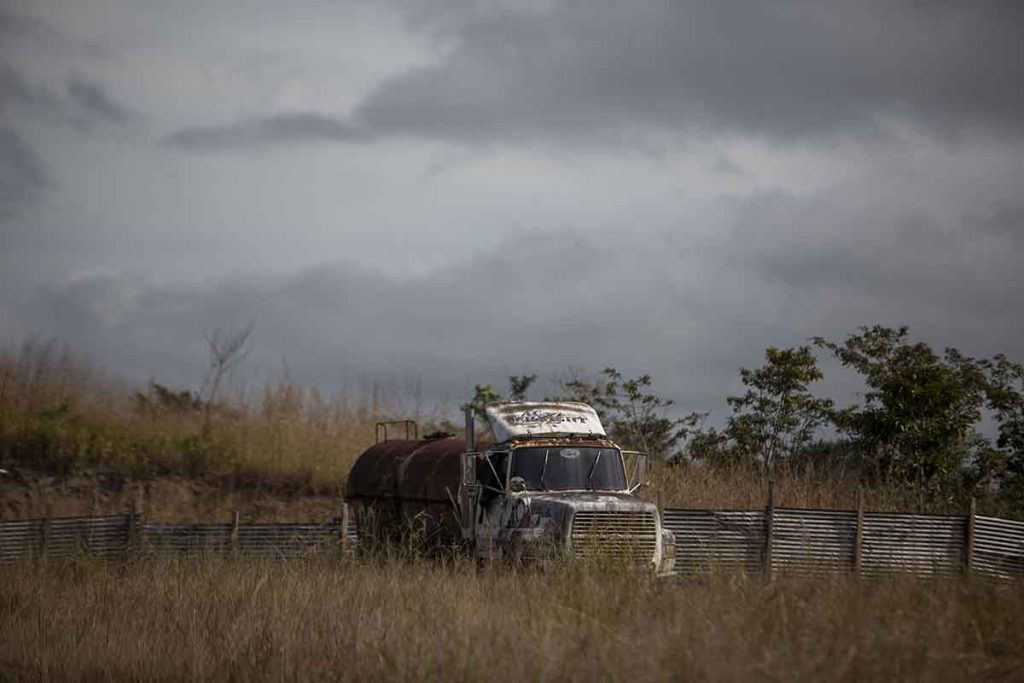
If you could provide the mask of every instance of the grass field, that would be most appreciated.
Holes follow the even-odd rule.
[[[548,572],[477,571],[465,559],[341,558],[283,564],[220,560],[107,564],[88,561],[5,567],[0,570],[0,680],[134,679],[277,680],[290,679],[567,680],[933,680],[1020,679],[1024,664],[1024,591],[1021,584],[951,581],[761,578],[722,574],[658,582],[647,576],[575,565]],[[123,385],[53,344],[26,344],[21,350],[0,352],[0,465],[9,471],[0,481],[0,518],[123,512],[144,494],[147,517],[179,521],[227,521],[231,510],[241,510],[243,521],[321,520],[339,511],[345,478],[356,456],[374,440],[374,423],[379,419],[412,417],[437,424],[437,413],[373,387],[355,396],[329,397],[281,378],[255,390],[235,388],[207,410],[190,395]],[[757,471],[654,465],[647,496],[668,508],[759,508],[765,504],[766,485]],[[860,489],[857,478],[840,470],[790,471],[782,468],[775,483],[776,504],[795,507],[854,508]],[[920,502],[903,490],[880,487],[864,491],[867,507],[878,510],[915,510]],[[929,501],[927,511],[956,512],[941,501]]]
[[[1024,666],[1024,593],[1021,586],[911,580],[859,581],[844,578],[763,582],[737,574],[658,582],[646,576],[570,567],[547,573],[478,572],[461,561],[443,563],[408,560],[339,560],[287,565],[214,561],[112,565],[77,563],[37,570],[28,566],[0,573],[0,679],[47,679],[382,680],[409,679],[444,680],[968,680],[1019,679]]]

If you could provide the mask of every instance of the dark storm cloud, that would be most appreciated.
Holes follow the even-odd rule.
[[[42,86],[31,84],[15,69],[0,60],[0,113],[8,115],[19,110],[30,113],[46,122],[61,120],[66,118],[65,106],[55,96]]]
[[[1024,81],[1024,50],[1019,36],[1024,25],[1024,4],[1011,2],[821,3],[677,2],[613,3],[568,0],[543,13],[510,12],[468,17],[460,23],[455,47],[438,65],[415,69],[383,83],[348,119],[325,119],[320,132],[308,128],[302,135],[283,135],[274,129],[275,118],[180,131],[168,141],[193,148],[237,146],[317,137],[349,141],[396,135],[468,141],[570,141],[605,145],[628,142],[649,133],[740,133],[787,141],[825,139],[838,134],[872,135],[884,130],[890,120],[903,120],[945,137],[978,130],[1017,134],[1024,132],[1024,91],[1014,85]]]
[[[366,135],[353,128],[344,121],[317,114],[284,114],[253,122],[249,122],[232,125],[191,128],[174,133],[166,138],[166,142],[178,147],[197,150],[233,148],[277,143],[328,140],[353,142],[365,139]]]
[[[130,120],[133,114],[127,107],[117,101],[100,85],[79,75],[72,75],[68,85],[67,92],[70,99],[83,114],[91,118],[116,124],[123,124]]]
[[[118,103],[97,84],[79,76],[71,77],[66,98],[56,96],[45,86],[31,83],[10,65],[0,61],[0,220],[4,220],[37,202],[42,191],[48,186],[47,173],[43,163],[22,131],[21,121],[29,120],[52,126],[68,126],[81,131],[91,130],[98,122],[120,126],[128,122],[133,115],[129,109]],[[0,24],[5,20],[4,14],[0,13]]]
[[[10,65],[0,61],[0,114],[10,119],[22,116],[49,125],[69,126],[82,131],[90,131],[100,124],[122,126],[130,122],[136,116],[130,108],[118,101],[101,85],[81,75],[72,75],[68,82],[65,95],[58,95],[44,85],[32,82]]]
[[[202,330],[255,324],[253,367],[274,367],[285,355],[294,378],[333,389],[361,378],[392,380],[421,379],[428,398],[444,397],[454,404],[465,399],[475,383],[503,383],[507,375],[534,371],[547,379],[571,367],[596,370],[611,364],[630,374],[652,372],[661,391],[680,400],[684,408],[725,411],[724,396],[737,390],[738,367],[760,364],[765,346],[803,345],[812,334],[838,340],[862,324],[910,325],[916,336],[938,347],[952,345],[977,356],[1001,352],[1024,359],[1024,323],[1016,313],[1024,306],[1019,268],[1024,249],[1001,234],[972,244],[968,237],[947,234],[946,227],[894,210],[877,214],[877,230],[859,237],[868,244],[858,249],[828,250],[827,239],[854,244],[842,214],[801,199],[761,198],[740,213],[734,230],[705,245],[637,242],[599,245],[599,239],[528,233],[494,251],[421,276],[396,275],[345,264],[316,268],[285,278],[232,278],[211,286],[159,286],[120,276],[94,276],[44,288],[30,305],[41,333],[59,334],[116,367],[145,378],[152,375],[183,383],[198,381],[204,362]],[[808,232],[778,227],[790,220],[814,218],[816,234],[832,236],[808,245]]]
[[[25,208],[34,204],[47,184],[46,175],[41,161],[25,140],[12,128],[0,125],[0,221],[5,220]]]
[[[4,0],[0,0],[0,35],[18,36],[47,41],[63,40],[63,36],[50,24],[37,18],[17,11],[10,8],[14,3]]]
[[[809,334],[831,334],[835,338],[859,325],[881,323],[893,326],[909,324],[939,344],[963,345],[977,353],[1006,352],[1019,358],[1024,356],[1024,322],[1016,312],[1024,309],[1024,240],[1020,239],[1022,224],[1018,206],[984,206],[959,218],[953,212],[921,213],[880,200],[863,187],[853,187],[807,201],[778,194],[749,198],[730,235],[733,247],[725,258],[729,271],[747,273],[780,306],[780,310]]]
[[[273,367],[285,355],[297,381],[318,381],[334,389],[345,380],[421,378],[430,394],[462,400],[474,382],[501,382],[506,375],[531,369],[548,374],[587,362],[595,368],[633,354],[636,331],[615,324],[614,315],[628,306],[634,316],[671,302],[669,293],[647,293],[619,276],[623,260],[583,241],[531,235],[499,251],[424,277],[399,278],[347,264],[314,269],[284,279],[237,278],[209,288],[154,286],[129,278],[98,275],[44,288],[31,303],[43,333],[58,334],[118,367],[144,378],[153,373],[179,381],[193,377],[203,368],[202,330],[255,324],[253,363]],[[646,329],[639,350],[672,345],[672,329]]]

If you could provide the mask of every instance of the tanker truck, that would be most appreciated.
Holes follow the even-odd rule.
[[[361,546],[398,541],[426,548],[461,547],[474,555],[479,562],[502,560],[515,564],[558,561],[560,557],[609,561],[649,568],[661,576],[673,573],[677,544],[671,531],[663,527],[657,506],[635,495],[646,482],[647,454],[623,450],[609,439],[597,413],[588,404],[569,402],[513,402],[488,405],[485,412],[494,439],[476,441],[474,411],[466,410],[465,438],[442,432],[410,438],[407,423],[405,439],[388,439],[388,423],[378,426],[378,442],[357,459],[347,479],[346,500]]]

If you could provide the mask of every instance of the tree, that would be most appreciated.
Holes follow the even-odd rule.
[[[199,393],[203,400],[203,436],[209,436],[213,410],[216,406],[217,397],[223,381],[232,370],[249,355],[250,348],[249,341],[253,326],[249,325],[242,329],[225,332],[219,328],[210,333],[205,333],[204,338],[207,343],[209,354],[208,370]]]
[[[477,420],[480,426],[486,428],[487,424],[485,410],[487,405],[507,400],[516,401],[522,401],[526,400],[529,388],[535,381],[538,376],[534,375],[509,376],[509,398],[507,399],[490,384],[480,385],[475,385],[474,396],[471,401],[461,406],[463,410],[467,408],[473,408]]]
[[[707,414],[694,412],[680,418],[666,417],[664,413],[674,404],[674,400],[661,398],[647,390],[654,382],[648,373],[627,380],[616,368],[608,367],[595,380],[587,380],[576,373],[561,382],[564,399],[586,403],[595,409],[612,438],[626,447],[640,449],[654,456],[667,460],[677,460],[681,454],[681,446],[699,429]]]
[[[1002,354],[978,363],[987,378],[987,406],[999,427],[995,447],[986,461],[979,464],[981,479],[992,479],[999,487],[1001,495],[1014,501],[1024,501],[1024,365],[1010,361]]]
[[[522,401],[526,400],[527,394],[530,387],[536,380],[537,374],[532,375],[512,376],[508,377],[510,389],[509,390],[510,400],[515,401]]]
[[[873,475],[914,486],[922,497],[926,494],[949,496],[961,483],[962,468],[977,450],[986,446],[986,441],[973,427],[980,419],[988,384],[980,364],[950,348],[940,357],[926,344],[908,342],[908,328],[893,329],[875,325],[871,328],[862,327],[859,334],[850,334],[842,344],[815,338],[815,344],[832,352],[843,365],[858,370],[868,387],[862,404],[834,412],[833,419],[838,429],[853,439]]]
[[[758,369],[741,369],[740,374],[747,391],[742,396],[731,396],[726,399],[735,414],[729,418],[725,434],[731,442],[736,454],[758,460],[762,463],[765,475],[770,478],[777,461],[792,455],[805,447],[810,442],[819,426],[828,419],[832,408],[832,401],[813,397],[806,386],[823,377],[810,346],[780,350],[771,346],[765,352],[766,364]]]

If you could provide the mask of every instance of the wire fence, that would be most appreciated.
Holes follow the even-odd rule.
[[[686,573],[725,569],[753,573],[810,575],[844,573],[867,577],[899,573],[929,576],[975,575],[996,578],[1024,577],[1024,522],[974,515],[943,516],[918,514],[774,508],[769,506],[761,510],[704,510],[664,509],[662,524],[675,533],[679,550],[676,570]],[[0,521],[0,564],[30,559],[55,559],[82,556],[116,559],[131,554],[149,556],[239,555],[281,559],[305,558],[346,549],[359,544],[354,525],[347,514],[323,523],[287,524],[240,524],[237,513],[231,523],[219,524],[150,523],[130,514],[108,516]]]

